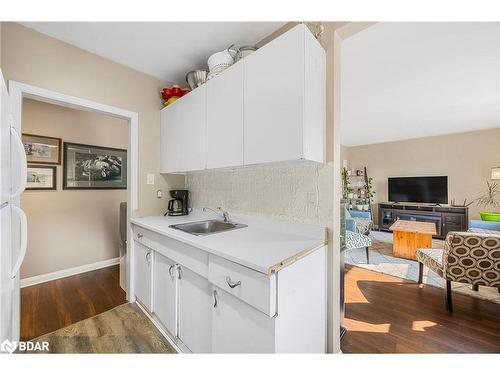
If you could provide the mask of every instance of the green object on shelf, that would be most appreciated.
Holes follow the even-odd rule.
[[[487,221],[500,222],[500,212],[493,212],[481,211],[480,214],[481,218],[483,221]]]

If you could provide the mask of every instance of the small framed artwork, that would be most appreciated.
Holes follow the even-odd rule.
[[[63,189],[127,189],[127,150],[121,149],[64,142],[64,149],[63,178]]]
[[[56,190],[56,166],[50,166],[28,165],[27,170],[27,181],[26,190]]]
[[[38,164],[61,164],[61,157],[62,139],[37,135],[27,134],[22,133],[22,138],[27,158],[27,162],[31,164],[37,163]]]

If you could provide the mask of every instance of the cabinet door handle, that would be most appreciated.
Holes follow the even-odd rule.
[[[169,271],[168,271],[171,277],[173,277],[173,269],[175,266],[176,265],[172,265],[169,267]]]
[[[147,252],[146,255],[146,260],[149,264],[150,262],[150,260],[151,252]]]
[[[241,285],[241,281],[238,281],[235,283],[232,282],[230,277],[228,275],[226,278],[226,281],[228,285],[230,288],[234,288]]]
[[[218,304],[217,295],[218,295],[216,290],[214,290],[213,293],[214,303],[213,307],[216,308]]]
[[[140,239],[144,236],[143,235],[142,233],[137,233],[137,238]]]
[[[178,277],[179,281],[182,277],[182,271],[180,266],[177,266]]]

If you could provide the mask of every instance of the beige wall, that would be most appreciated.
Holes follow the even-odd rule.
[[[500,128],[480,131],[461,133],[402,141],[353,147],[349,147],[347,151],[348,164],[350,169],[360,169],[365,165],[369,176],[373,178],[375,194],[375,202],[383,202],[388,200],[387,178],[391,176],[409,176],[448,175],[449,199],[455,198],[457,202],[462,202],[466,197],[469,202],[478,196],[484,189],[492,167],[500,164]],[[473,205],[469,208],[470,219],[479,218],[479,208]]]
[[[26,191],[22,196],[21,205],[28,218],[28,250],[21,269],[21,279],[118,257],[119,203],[127,200],[127,190],[62,190],[63,164],[57,166],[57,191]],[[128,141],[127,121],[94,113],[81,111],[26,99],[23,103],[23,132],[33,134],[62,138],[63,142],[70,142],[126,149]]]
[[[139,182],[138,189],[139,195],[137,216],[164,213],[169,189],[184,187],[184,176],[163,176],[159,174],[160,120],[161,103],[159,99],[159,91],[163,83],[155,78],[80,49],[17,24],[3,22],[1,40],[2,50],[2,68],[5,80],[14,80],[52,90],[137,112],[139,116]],[[146,185],[146,173],[155,173],[155,185]],[[159,200],[155,197],[158,189],[164,189],[164,198]]]

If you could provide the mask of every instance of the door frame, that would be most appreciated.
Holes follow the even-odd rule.
[[[139,143],[138,134],[139,130],[138,113],[112,106],[77,97],[19,82],[9,80],[9,92],[11,99],[15,129],[22,135],[22,106],[23,98],[32,99],[69,108],[102,114],[126,120],[128,124],[127,181],[127,242],[126,265],[127,284],[126,297],[129,302],[135,302],[133,262],[134,251],[131,225],[130,220],[138,208],[138,165]],[[17,274],[14,285],[13,312],[13,341],[19,341],[20,335],[20,282]],[[18,198],[14,203],[19,207],[20,203]]]

